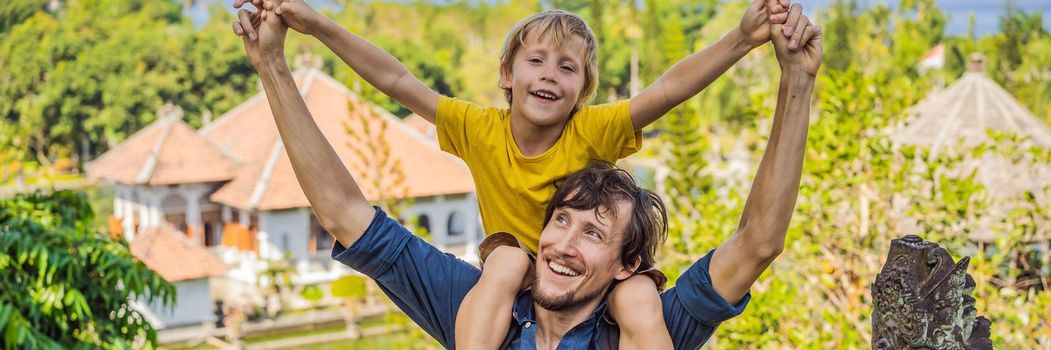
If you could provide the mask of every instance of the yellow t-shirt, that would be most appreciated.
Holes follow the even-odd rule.
[[[636,152],[641,145],[641,133],[634,132],[628,100],[583,108],[570,118],[560,139],[548,150],[538,156],[526,157],[521,154],[511,134],[509,109],[483,107],[461,100],[442,96],[439,100],[436,118],[437,134],[441,149],[463,159],[471,171],[476,187],[483,225],[486,235],[503,231],[515,235],[531,249],[536,251],[547,205],[555,190],[554,181],[585,166],[590,159],[599,159],[613,162]]]

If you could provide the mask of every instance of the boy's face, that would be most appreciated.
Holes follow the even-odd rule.
[[[534,301],[543,308],[553,311],[557,311],[586,306],[602,297],[614,280],[622,280],[631,276],[631,271],[622,264],[621,255],[623,236],[631,216],[632,204],[625,200],[618,200],[613,211],[605,208],[580,210],[565,207],[555,208],[540,237],[535,269],[536,273],[533,289]]]
[[[568,119],[580,96],[585,80],[584,60],[586,56],[586,45],[583,39],[575,35],[563,43],[560,48],[556,48],[553,40],[549,36],[540,38],[536,30],[527,35],[521,48],[515,53],[509,72],[502,68],[500,83],[501,87],[512,91],[512,112],[531,124],[538,127],[554,126],[559,127]]]

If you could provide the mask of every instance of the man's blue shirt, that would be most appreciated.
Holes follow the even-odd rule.
[[[417,324],[446,348],[453,349],[455,317],[461,302],[480,277],[480,270],[450,254],[442,252],[413,234],[378,208],[368,228],[349,249],[337,242],[331,252],[334,259],[374,279],[386,295]],[[679,277],[675,286],[661,294],[665,321],[676,349],[696,349],[705,343],[720,323],[741,313],[750,299],[749,293],[736,305],[730,305],[713,289],[707,269],[713,253],[709,252]],[[606,305],[604,301],[589,318],[566,333],[559,344],[558,349],[598,349],[600,337],[620,330],[606,318]],[[509,346],[515,349],[535,349],[536,323],[531,293],[522,293],[516,300],[513,311],[513,321],[520,330]]]

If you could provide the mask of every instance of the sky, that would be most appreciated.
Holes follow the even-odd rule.
[[[979,37],[999,32],[999,19],[1006,11],[1007,0],[936,0],[937,5],[950,17],[946,29],[946,34],[952,36],[961,36],[966,35],[968,28],[968,21],[971,13],[975,13],[975,35]],[[1016,7],[1025,12],[1043,12],[1043,26],[1051,31],[1051,0],[1015,0]],[[792,0],[803,4],[804,9],[823,9],[830,5],[835,0]],[[858,0],[859,4],[868,5],[885,4],[895,8],[898,4],[899,0]],[[814,13],[809,10],[808,13]]]
[[[949,17],[945,34],[952,36],[961,36],[966,35],[968,27],[968,19],[971,13],[976,15],[975,34],[980,37],[998,32],[999,17],[1006,11],[1006,0],[936,0],[937,4]],[[1016,7],[1026,12],[1043,12],[1043,25],[1051,31],[1051,0],[1015,0]],[[187,15],[194,19],[198,23],[202,23],[208,15],[204,4],[219,2],[225,3],[233,11],[231,7],[233,0],[205,0],[187,11]],[[808,14],[813,15],[814,11],[827,8],[834,0],[792,0],[802,3]],[[893,8],[898,5],[899,0],[857,0],[863,5],[887,4]],[[324,0],[306,0],[309,4],[322,6],[330,1]]]

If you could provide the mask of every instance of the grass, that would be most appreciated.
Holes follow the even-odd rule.
[[[345,340],[295,347],[296,349],[315,350],[333,350],[386,349],[395,348],[409,340],[409,335],[403,331],[351,340]],[[346,329],[344,323],[311,329],[259,336],[243,338],[243,345],[251,345],[280,340],[344,332]],[[365,319],[358,324],[363,328],[382,327],[386,325],[382,316]],[[161,349],[174,350],[192,350],[215,349],[212,345],[202,343],[194,346],[184,347],[164,347]]]

